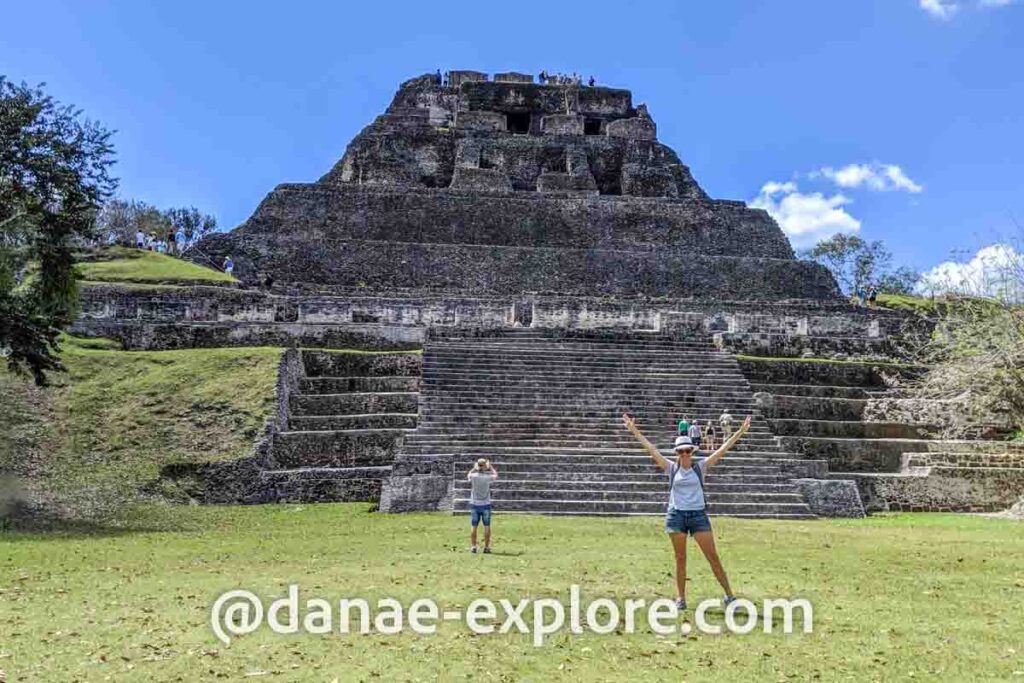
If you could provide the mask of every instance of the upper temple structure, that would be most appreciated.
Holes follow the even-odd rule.
[[[218,263],[230,253],[241,281],[255,285],[270,276],[277,285],[297,293],[342,294],[346,293],[607,296],[741,300],[832,299],[839,292],[824,267],[796,260],[784,233],[766,213],[739,202],[709,199],[673,150],[657,141],[656,126],[643,103],[635,106],[629,90],[575,85],[542,85],[525,74],[452,71],[443,86],[430,74],[403,82],[387,110],[353,139],[341,160],[316,183],[278,185],[246,223],[230,233],[207,238],[199,249]]]

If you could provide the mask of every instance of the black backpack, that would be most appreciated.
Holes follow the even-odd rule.
[[[699,465],[695,461],[692,468],[696,473],[704,502],[704,509],[707,510],[707,501],[705,487],[703,478],[702,467],[704,460]],[[670,499],[671,502],[671,494],[676,474],[679,471],[680,467],[677,462],[672,462],[670,469],[669,485]]]

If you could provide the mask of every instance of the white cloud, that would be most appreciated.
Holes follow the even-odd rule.
[[[923,274],[918,286],[919,292],[927,294],[957,293],[981,296],[1008,297],[1020,300],[1024,294],[1021,290],[1020,275],[1024,266],[1024,255],[1009,245],[997,243],[980,249],[968,262],[947,261],[936,266]]]
[[[934,17],[945,20],[951,19],[961,8],[962,5],[954,0],[918,0],[919,7]],[[1006,7],[1017,2],[1017,0],[976,0],[973,4],[979,8],[997,8]]]
[[[863,187],[875,191],[905,191],[916,194],[923,191],[923,186],[910,179],[899,165],[891,164],[883,164],[875,162],[870,164],[852,164],[836,169],[832,167],[825,167],[816,172],[810,174],[811,178],[825,177],[841,187],[851,189]]]
[[[780,225],[796,248],[807,247],[840,232],[857,232],[862,224],[842,207],[851,203],[850,199],[839,193],[828,197],[818,192],[806,194],[800,192],[796,183],[791,182],[769,182],[764,185],[757,197],[750,202],[750,206],[767,211]]]
[[[959,10],[959,5],[951,0],[919,0],[919,6],[928,13],[940,19],[950,19]]]

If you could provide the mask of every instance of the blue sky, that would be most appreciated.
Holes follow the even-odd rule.
[[[15,80],[47,83],[49,92],[115,129],[122,195],[162,205],[197,205],[231,228],[244,220],[277,182],[314,181],[340,157],[348,141],[386,107],[399,81],[436,68],[580,72],[604,84],[632,88],[635,102],[647,102],[662,141],[674,148],[711,196],[752,201],[773,211],[798,245],[841,228],[886,241],[900,262],[924,269],[948,258],[951,250],[975,250],[1013,232],[1024,217],[1024,0],[809,0],[682,2],[361,3],[89,2],[34,0],[5,6],[0,72]]]

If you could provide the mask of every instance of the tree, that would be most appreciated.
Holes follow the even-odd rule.
[[[857,236],[840,233],[819,243],[811,249],[805,252],[804,256],[818,262],[830,270],[844,292],[849,295],[873,289],[894,294],[911,294],[920,276],[915,270],[905,267],[891,270],[892,255],[881,240],[869,242]]]
[[[146,234],[155,234],[164,235],[170,227],[170,221],[154,206],[142,201],[114,198],[104,204],[97,217],[97,241],[102,244],[121,244],[131,246],[135,245],[135,235],[138,230]]]
[[[195,207],[169,208],[163,212],[164,217],[170,221],[177,229],[183,229],[186,237],[186,246],[191,246],[210,233],[215,231],[217,227],[217,220],[211,215],[202,213]]]
[[[102,244],[114,244],[135,245],[135,232],[140,231],[146,234],[166,235],[172,228],[176,231],[182,229],[186,237],[185,247],[190,246],[217,229],[217,221],[213,216],[203,213],[195,207],[168,208],[162,211],[145,201],[114,198],[104,204],[97,217],[97,241]]]
[[[38,86],[16,85],[0,75],[0,353],[6,356],[9,370],[31,373],[38,384],[46,384],[46,372],[62,368],[56,355],[59,330],[72,322],[77,304],[73,249],[77,242],[93,239],[96,213],[117,186],[108,170],[114,162],[111,133],[97,123],[82,119],[80,110],[58,103]]]

